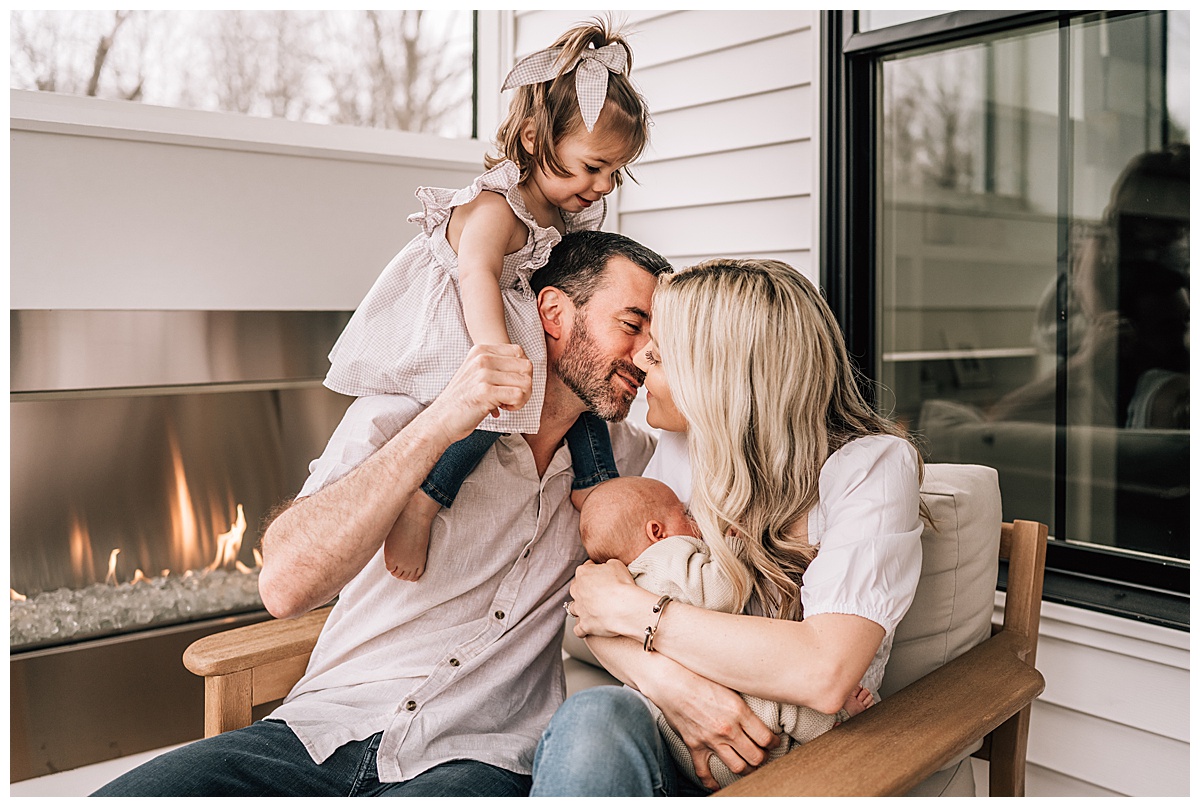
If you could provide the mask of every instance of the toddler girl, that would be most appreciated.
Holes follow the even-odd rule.
[[[422,187],[416,192],[425,210],[409,217],[423,229],[385,268],[333,347],[326,387],[353,396],[402,392],[428,404],[441,392],[474,344],[517,343],[533,364],[533,392],[525,405],[513,411],[493,411],[471,436],[449,447],[393,526],[384,543],[384,561],[394,577],[415,582],[425,568],[431,522],[441,507],[450,507],[462,482],[502,432],[538,432],[547,370],[544,334],[529,279],[565,232],[599,229],[606,215],[605,196],[621,183],[622,169],[640,155],[648,140],[649,115],[630,79],[631,52],[625,40],[598,20],[571,28],[549,48],[518,61],[502,87],[517,90],[496,136],[497,155],[485,158],[485,173],[461,191]],[[567,435],[575,469],[572,499],[579,506],[583,490],[617,475],[605,424],[592,413],[582,415]]]

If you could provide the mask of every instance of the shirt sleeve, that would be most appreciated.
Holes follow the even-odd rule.
[[[801,594],[805,617],[826,613],[857,615],[881,625],[889,636],[911,605],[920,574],[922,525],[919,514],[920,493],[916,450],[905,439],[889,436],[871,436],[854,440],[835,453],[826,463],[819,478],[820,500],[815,521],[810,518],[810,533],[820,541],[817,555],[804,575]]]
[[[310,463],[308,478],[296,498],[301,498],[311,495],[340,478],[367,459],[410,422],[424,409],[424,405],[411,396],[395,394],[382,394],[359,397],[351,404],[330,438],[321,456]]]

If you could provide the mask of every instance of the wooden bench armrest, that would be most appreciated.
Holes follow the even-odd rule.
[[[225,631],[201,638],[188,647],[183,656],[183,663],[188,670],[202,677],[222,676],[301,656],[307,657],[313,649],[331,607],[324,607],[294,619],[266,621]]]
[[[1042,674],[1018,658],[1023,638],[1003,631],[849,721],[715,794],[719,796],[901,796],[962,754],[975,743],[1028,705],[1045,689]]]

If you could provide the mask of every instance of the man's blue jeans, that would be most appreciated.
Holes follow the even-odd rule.
[[[683,776],[666,748],[653,716],[637,692],[618,686],[598,686],[583,690],[570,697],[556,712],[541,739],[534,758],[532,796],[698,796],[709,793]]]
[[[530,786],[530,777],[472,760],[456,760],[437,766],[403,783],[382,783],[377,779],[376,754],[381,734],[342,746],[320,766],[314,763],[298,737],[281,721],[263,720],[243,729],[192,743],[148,761],[94,792],[93,796],[387,796],[413,797],[430,796],[526,796]]]

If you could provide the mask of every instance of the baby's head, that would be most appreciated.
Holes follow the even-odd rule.
[[[672,535],[698,536],[698,532],[679,499],[667,485],[654,479],[639,477],[619,477],[597,485],[585,499],[581,512],[580,530],[584,547],[591,559],[599,564],[614,558],[628,565],[653,543]]]
[[[507,115],[497,131],[495,142],[497,154],[486,157],[485,166],[489,168],[507,159],[518,166],[522,182],[529,178],[536,167],[560,177],[571,176],[571,168],[559,157],[559,147],[566,138],[596,135],[606,143],[619,145],[622,167],[637,160],[649,141],[650,118],[646,103],[631,81],[632,52],[624,37],[603,19],[597,18],[569,29],[545,52],[557,56],[543,73],[540,53],[528,58],[534,63],[522,71],[520,63],[505,85],[516,84]],[[577,87],[577,73],[586,72],[585,91],[605,93],[597,120],[585,121],[585,106],[594,114],[595,107],[580,103]],[[614,176],[614,184],[619,187],[624,169]],[[607,80],[603,87],[597,77]],[[596,52],[605,47],[603,55]]]

